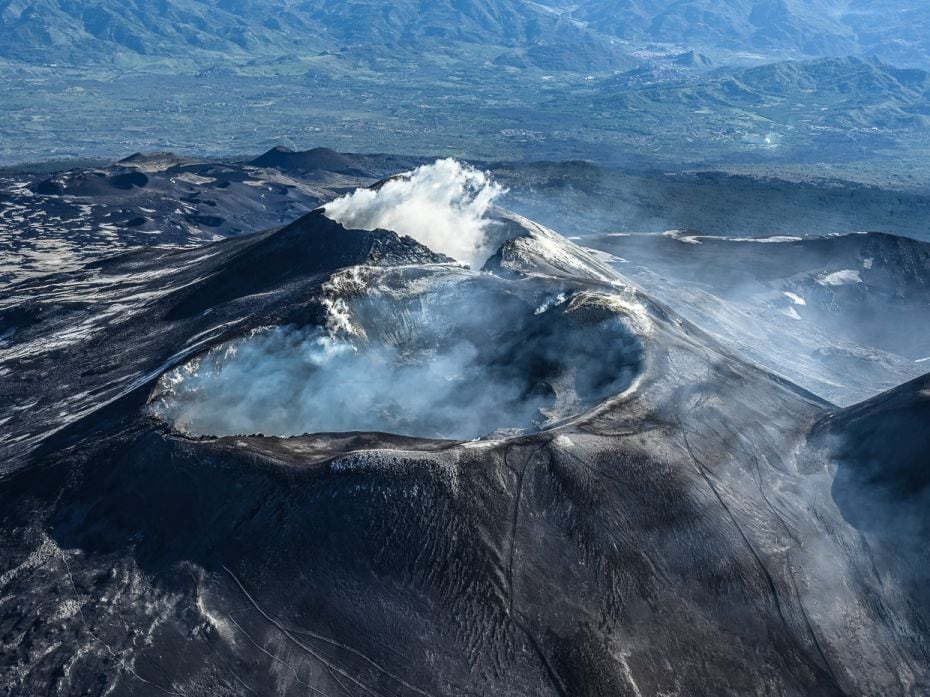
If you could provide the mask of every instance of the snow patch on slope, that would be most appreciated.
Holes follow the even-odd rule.
[[[845,269],[842,270],[818,276],[816,280],[820,285],[833,287],[837,286],[855,284],[863,282],[859,270]]]

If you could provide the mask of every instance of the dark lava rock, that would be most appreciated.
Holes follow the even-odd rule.
[[[254,166],[273,168],[285,172],[309,172],[320,170],[339,173],[351,171],[356,172],[363,169],[357,160],[350,156],[342,154],[328,148],[316,148],[305,151],[295,151],[283,146],[277,146],[250,162]]]

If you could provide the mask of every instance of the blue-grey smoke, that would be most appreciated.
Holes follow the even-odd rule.
[[[351,313],[361,329],[356,335],[331,335],[321,328],[288,326],[271,328],[217,348],[163,376],[152,410],[180,431],[197,435],[300,435],[305,433],[364,431],[465,440],[493,433],[536,430],[627,388],[641,371],[643,347],[628,317],[582,294],[538,312],[540,297],[523,300],[501,290],[499,279],[475,277],[404,299],[367,296],[353,303]]]

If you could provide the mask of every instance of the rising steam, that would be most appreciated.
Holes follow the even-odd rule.
[[[485,173],[450,158],[420,167],[408,174],[390,179],[377,189],[359,189],[326,205],[325,210],[327,216],[348,228],[369,230],[388,229],[403,235],[408,235],[437,252],[444,254],[478,269],[494,252],[494,240],[488,236],[490,222],[486,216],[494,200],[504,192],[501,186],[491,181]]]

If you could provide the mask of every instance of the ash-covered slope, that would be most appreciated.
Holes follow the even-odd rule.
[[[838,404],[849,405],[925,373],[930,350],[930,244],[912,239],[879,233],[818,237],[737,238],[708,236],[684,231],[673,231],[661,235],[616,233],[586,237],[582,242],[600,254],[601,261],[622,273],[696,323],[723,338],[733,350]]]
[[[770,171],[768,176],[741,175],[718,171],[663,172],[639,172],[581,162],[542,162],[523,165],[499,164],[492,170],[496,180],[510,188],[507,205],[566,234],[587,236],[612,231],[662,232],[673,229],[696,229],[708,235],[739,237],[818,235],[876,230],[926,241],[930,238],[930,198],[918,191],[904,191],[835,179],[820,179],[803,174],[790,177]]]
[[[33,302],[38,318],[13,339],[18,355],[2,357],[4,399],[30,397],[2,427],[12,447],[0,480],[0,685],[6,694],[349,695],[765,695],[920,694],[930,687],[925,634],[928,605],[919,587],[927,550],[875,550],[871,533],[848,520],[834,495],[834,471],[848,453],[818,435],[834,412],[824,401],[734,356],[724,343],[638,290],[583,249],[524,219],[498,212],[506,239],[485,272],[468,270],[393,232],[346,230],[316,212],[284,230],[212,244],[195,251],[134,253],[79,271],[16,286],[17,297]],[[241,360],[243,344],[262,326],[326,331],[331,341],[396,343],[413,362],[417,337],[455,336],[456,328],[495,326],[486,314],[513,330],[513,347],[539,346],[539,326],[566,321],[620,323],[643,351],[630,376],[591,403],[565,403],[537,427],[468,441],[378,433],[312,433],[285,439],[259,435],[186,438],[148,404],[163,376],[224,345],[223,361]],[[575,349],[566,345],[561,352],[516,351],[504,365],[527,368],[538,393],[557,400],[572,373],[552,363]],[[239,392],[249,398],[267,386],[263,372],[246,372]],[[92,324],[96,303],[121,310],[105,327]],[[41,350],[43,339],[76,325],[89,328]],[[475,287],[493,290],[491,309],[476,301]],[[62,291],[80,317],[62,315]]]
[[[362,158],[346,155],[327,148],[316,148],[306,151],[295,151],[284,146],[277,146],[250,162],[254,166],[277,169],[283,172],[305,173],[316,171],[325,171],[339,173],[350,173],[358,176],[369,177],[373,176],[364,170],[364,162]]]
[[[345,170],[339,158],[316,159],[316,166],[292,173],[261,157],[252,164],[184,158],[169,153],[135,154],[112,165],[78,168],[52,173],[10,171],[0,177],[0,284],[61,271],[75,270],[92,261],[123,251],[146,246],[192,247],[223,238],[263,230],[289,222],[339,194],[374,181],[379,174]],[[377,173],[380,162],[366,162],[366,167]]]

